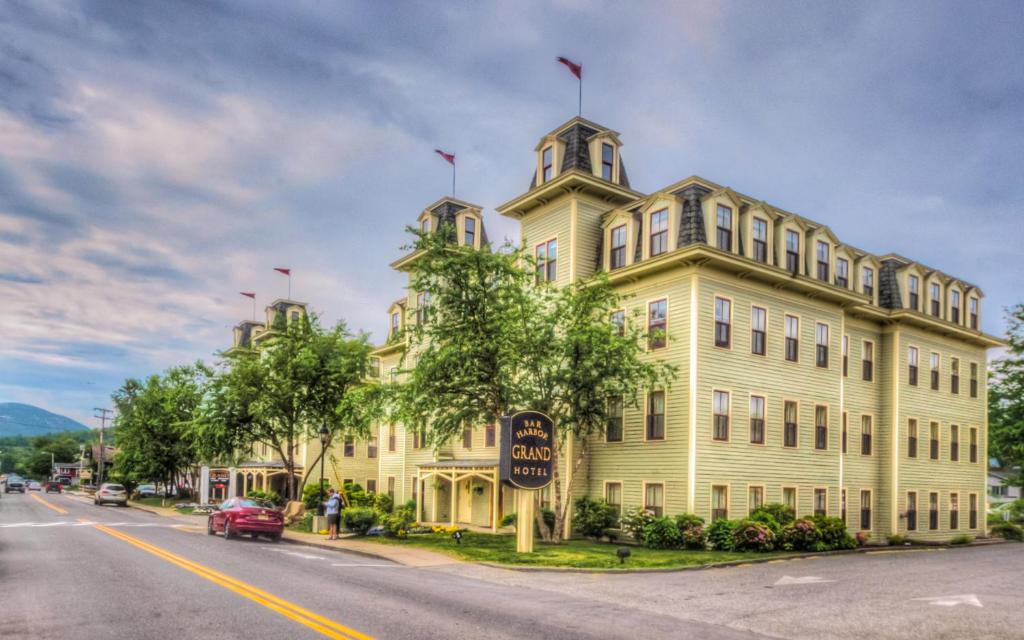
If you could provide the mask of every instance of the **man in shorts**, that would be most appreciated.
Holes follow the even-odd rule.
[[[340,496],[332,487],[328,499],[324,504],[329,528],[328,540],[338,540],[338,529],[340,520],[341,500]]]

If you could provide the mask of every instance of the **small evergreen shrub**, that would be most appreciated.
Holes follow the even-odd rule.
[[[680,548],[683,543],[683,537],[676,523],[672,518],[666,517],[656,517],[644,526],[642,537],[644,546],[654,549],[673,549]]]
[[[847,529],[845,522],[840,518],[828,516],[814,516],[808,519],[814,522],[820,533],[821,541],[825,546],[825,550],[851,549],[856,548],[858,543],[850,534]]]
[[[377,515],[374,510],[366,507],[349,507],[341,511],[341,521],[346,529],[364,536],[367,531],[377,523]]]
[[[347,498],[347,507],[373,507],[375,494],[371,492],[366,492],[358,483],[346,483],[344,486],[344,491]]]
[[[796,520],[795,512],[792,508],[784,504],[778,503],[769,503],[764,505],[755,511],[751,518],[754,519],[753,516],[763,512],[769,515],[782,527]]]
[[[680,532],[682,539],[682,547],[686,549],[695,550],[702,550],[706,548],[707,540],[707,532],[702,518],[693,514],[681,514],[676,516],[676,524]]]
[[[707,527],[707,541],[715,550],[724,551],[728,551],[733,549],[732,535],[737,522],[722,518],[714,521]]]
[[[627,534],[639,543],[643,544],[644,529],[646,525],[653,521],[655,517],[653,513],[647,510],[639,509],[629,509],[620,519],[620,528]]]
[[[778,520],[770,513],[762,509],[759,509],[749,516],[749,521],[759,522],[768,527],[777,538],[780,533],[782,528]]]
[[[599,539],[604,535],[604,531],[615,527],[617,520],[615,510],[603,500],[593,500],[585,497],[581,497],[575,501],[575,511],[573,519],[573,527],[574,531],[587,538]]]
[[[1008,540],[1024,541],[1024,529],[1019,525],[1007,522],[1005,522],[991,527],[990,533],[995,536],[1001,537]]]
[[[737,551],[751,551],[766,552],[774,549],[776,537],[770,527],[764,523],[751,520],[743,520],[738,523],[733,530],[732,537],[732,548]]]
[[[415,511],[404,506],[394,509],[391,513],[380,516],[380,523],[389,535],[400,538],[405,538],[415,522]]]
[[[392,513],[394,506],[393,498],[388,493],[372,493],[372,508],[379,513],[383,514]]]
[[[950,544],[953,545],[965,545],[969,544],[973,541],[973,537],[969,535],[958,535],[951,539]]]
[[[890,546],[901,546],[906,542],[906,538],[904,536],[897,534],[888,536],[887,541]]]
[[[800,519],[792,522],[783,527],[779,539],[779,548],[788,551],[818,551],[827,546],[822,541],[821,534],[817,526],[811,519]]]

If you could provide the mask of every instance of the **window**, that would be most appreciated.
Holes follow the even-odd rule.
[[[388,452],[396,452],[396,440],[395,425],[388,425]]]
[[[935,422],[930,422],[930,459],[935,460],[939,460],[939,423]]]
[[[400,324],[400,317],[398,312],[391,313],[391,338],[397,336],[399,330]]]
[[[717,207],[716,247],[727,252],[732,250],[732,226],[733,210],[729,207],[719,204]]]
[[[614,270],[625,266],[626,262],[626,225],[621,225],[611,230],[610,269]]]
[[[417,450],[421,448],[423,443],[423,440],[421,427],[414,427],[411,429],[412,433],[412,449]]]
[[[824,406],[815,406],[815,449],[824,450],[828,448],[828,409]]]
[[[535,248],[536,268],[536,282],[539,283],[546,281],[551,282],[557,278],[557,239],[553,239],[539,245]]]
[[[917,528],[917,492],[907,492],[907,506],[906,517],[907,521],[906,528],[909,531],[915,531]]]
[[[650,214],[650,220],[649,252],[650,258],[659,255],[667,251],[668,247],[668,211],[664,209]]]
[[[472,449],[472,428],[467,426],[468,427],[464,427],[462,434],[462,447],[466,449]]]
[[[969,495],[969,529],[978,529],[978,495],[973,493]]]
[[[765,440],[765,398],[757,396],[750,396],[750,442],[757,444],[764,444]]]
[[[814,488],[814,516],[827,516],[827,489],[821,488]]]
[[[661,517],[663,513],[664,485],[660,484],[649,484],[645,485],[645,497],[644,506],[645,510],[652,512],[657,517]]]
[[[612,509],[616,516],[621,515],[622,499],[622,484],[619,482],[608,482],[605,486],[605,501]]]
[[[953,462],[959,462],[959,429],[958,425],[950,425],[950,460]]]
[[[790,401],[784,402],[784,447],[796,447],[798,444],[798,406],[796,402]]]
[[[939,284],[933,282],[930,287],[931,314],[935,317],[941,317],[941,311],[940,288]]]
[[[959,394],[960,364],[959,358],[951,358],[950,362],[951,366],[950,389],[952,394]]]
[[[799,249],[800,245],[798,232],[791,230],[786,230],[786,270],[794,274],[799,274]]]
[[[368,478],[366,481],[366,491],[372,493],[376,493],[377,489],[377,480],[373,478]]]
[[[847,259],[841,258],[837,258],[836,263],[836,285],[837,285],[843,288],[849,288],[849,263]]]
[[[960,324],[961,296],[959,291],[955,290],[951,292],[951,320],[953,323]]]
[[[551,180],[553,173],[552,159],[553,153],[552,147],[546,147],[542,152],[542,182],[547,182]]]
[[[872,455],[872,443],[873,427],[872,416],[863,414],[862,419],[861,455]]]
[[[714,485],[712,488],[711,497],[712,511],[711,518],[712,522],[719,519],[728,519],[728,507],[729,501],[728,490],[728,486],[722,485]]]
[[[829,362],[829,329],[828,325],[819,322],[816,327],[816,366],[820,368],[828,368]]]
[[[798,362],[799,334],[799,320],[796,316],[785,315],[785,360],[793,362]]]
[[[485,447],[496,447],[496,425],[492,424],[486,424],[485,427]]]
[[[932,352],[931,354],[930,365],[931,366],[930,373],[930,385],[932,390],[939,390],[940,380],[940,354]]]
[[[920,309],[919,304],[919,278],[911,274],[908,278],[909,302],[909,307],[916,311]]]
[[[419,480],[416,476],[411,476],[410,479],[411,493],[411,497],[414,502],[417,502],[417,510],[418,508]]]
[[[731,342],[731,302],[727,299],[715,297],[715,346],[719,347],[730,348]]]
[[[751,353],[762,356],[766,354],[766,324],[767,313],[765,309],[754,306],[751,310]]]
[[[616,333],[620,336],[624,336],[625,326],[625,312],[622,310],[617,310],[610,313],[610,320],[612,324],[616,329]]]
[[[871,530],[871,490],[861,490],[860,495],[861,502],[860,527],[861,530]]]
[[[933,492],[929,494],[929,529],[934,530],[938,529],[939,515],[939,502],[938,493]]]
[[[606,434],[606,442],[621,442],[623,439],[623,402],[621,396],[613,396],[608,399]]]
[[[841,490],[841,519],[844,525],[847,525],[847,493],[845,488]]]
[[[849,346],[849,338],[846,334],[842,338],[842,373],[843,377],[848,377]]]
[[[909,458],[917,458],[918,428],[918,421],[912,418],[908,420],[908,431],[907,454]]]
[[[464,244],[469,247],[475,247],[475,235],[476,219],[467,216],[464,221]]]
[[[862,270],[862,292],[873,300],[874,282],[874,269],[865,266]]]
[[[978,363],[970,363],[970,398],[978,398]]]
[[[367,458],[378,458],[378,438],[374,436],[369,439],[367,446]]]
[[[729,435],[730,393],[722,391],[714,391],[713,398],[713,439],[720,441],[728,441]]]
[[[830,249],[828,243],[822,241],[818,241],[816,254],[817,258],[817,278],[822,281],[829,282],[829,251]]]
[[[908,374],[908,381],[911,386],[917,386],[918,382],[919,354],[918,348],[914,347],[908,347],[908,365],[909,369]]]
[[[654,391],[649,394],[647,406],[648,412],[646,423],[646,440],[663,440],[665,436],[665,398],[664,391]]]
[[[656,349],[665,347],[667,342],[666,329],[667,301],[663,299],[649,303],[648,326],[648,345],[649,349]]]
[[[416,320],[418,325],[426,324],[429,319],[430,293],[428,292],[417,293],[417,299]]]
[[[764,264],[768,262],[768,225],[766,221],[756,217],[752,219],[753,251],[753,259]]]
[[[959,494],[955,493],[950,493],[949,518],[949,527],[954,530],[959,529]]]
[[[343,457],[354,457],[355,449],[355,444],[353,436],[346,436],[344,441],[343,450]]]
[[[843,410],[841,417],[841,452],[846,455],[847,452],[848,426],[848,413]]]
[[[394,498],[395,494],[396,482],[394,476],[388,476],[387,481],[387,493],[390,497]]]
[[[797,489],[794,487],[782,487],[782,503],[787,507],[791,508],[794,515],[796,515],[797,507]]]
[[[874,343],[867,341],[863,342],[862,363],[862,379],[865,381],[873,381],[873,363]]]
[[[602,178],[609,181],[613,180],[614,154],[614,149],[611,144],[603,143],[602,146]]]
[[[979,306],[978,299],[973,297],[969,299],[969,325],[972,330],[978,330],[979,326],[979,317],[978,308]]]
[[[388,375],[389,383],[393,383],[397,382],[398,378],[398,370],[395,366],[389,369]]]
[[[973,463],[977,463],[978,459],[978,428],[970,428],[969,435],[969,462]]]
[[[764,502],[764,488],[760,486],[748,486],[748,514],[751,514],[763,506]]]
[[[421,221],[421,232],[425,234],[429,232],[430,228],[430,221],[429,216]]]

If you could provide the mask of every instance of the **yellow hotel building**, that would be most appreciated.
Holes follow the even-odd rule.
[[[977,286],[897,254],[876,255],[842,242],[829,227],[694,175],[646,195],[631,189],[622,157],[620,134],[582,118],[574,118],[542,137],[535,148],[533,175],[528,191],[497,207],[498,212],[520,222],[522,244],[538,258],[537,278],[563,284],[604,271],[628,300],[615,319],[664,330],[666,338],[647,344],[649,356],[676,364],[679,376],[669,388],[649,390],[638,407],[619,404],[605,434],[591,443],[589,461],[574,482],[575,494],[603,498],[621,510],[643,507],[662,514],[694,513],[706,519],[743,517],[763,503],[780,502],[793,506],[799,515],[818,513],[844,518],[852,532],[864,531],[876,543],[893,534],[934,541],[984,533],[987,460],[987,349],[1003,344],[980,330],[982,292]],[[421,520],[496,528],[502,515],[514,509],[510,490],[497,491],[498,436],[495,425],[467,428],[463,438],[434,451],[400,425],[380,425],[376,477],[344,476],[392,492],[397,502],[419,499]],[[413,290],[388,309],[389,341],[374,352],[383,380],[400,375],[403,327],[421,320],[425,301]],[[426,208],[416,222],[426,231],[445,221],[456,224],[460,244],[486,245],[481,206],[445,197]],[[411,258],[406,256],[391,265],[401,271]]]

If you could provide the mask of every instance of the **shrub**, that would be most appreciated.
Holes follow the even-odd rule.
[[[384,514],[391,513],[394,508],[394,502],[392,497],[386,493],[372,493],[372,508],[379,513]]]
[[[1009,503],[1003,508],[1010,514],[1010,520],[1016,523],[1020,523],[1024,522],[1024,498],[1020,498]]]
[[[768,503],[759,508],[752,514],[751,519],[757,520],[753,517],[759,513],[764,513],[771,516],[778,523],[781,528],[790,523],[794,522],[796,518],[793,508],[781,503]]]
[[[603,500],[593,500],[583,497],[576,500],[573,521],[573,530],[585,537],[599,539],[604,535],[604,531],[614,527],[618,521],[614,509]]]
[[[405,538],[409,530],[415,522],[415,511],[404,506],[394,509],[391,513],[380,516],[380,523],[388,534],[400,538]]]
[[[654,520],[655,516],[651,511],[640,509],[629,509],[620,519],[620,528],[642,545],[645,526]]]
[[[763,509],[759,509],[749,516],[749,521],[758,522],[768,527],[777,538],[780,533],[782,528],[778,520],[772,515]]]
[[[347,530],[363,535],[372,527],[377,523],[377,515],[372,509],[365,507],[349,507],[341,511],[341,520]]]
[[[374,507],[374,493],[364,491],[360,485],[355,483],[346,483],[344,486],[344,492],[347,499],[347,507]]]
[[[776,536],[769,526],[761,522],[750,520],[742,520],[734,527],[732,535],[732,546],[735,551],[756,551],[761,552],[770,551],[774,548]]]
[[[719,519],[712,522],[707,529],[707,541],[714,549],[722,551],[728,551],[733,549],[732,535],[737,522],[725,519]]]
[[[707,537],[707,531],[704,525],[704,520],[698,516],[691,514],[681,514],[676,516],[676,524],[680,532],[682,539],[682,547],[687,549],[698,550],[702,550],[706,547]]]
[[[904,544],[906,540],[904,536],[896,534],[888,536],[887,541],[890,546],[900,546]]]
[[[950,544],[953,545],[965,545],[969,544],[973,541],[973,537],[969,535],[958,535],[951,539]]]
[[[555,513],[549,509],[543,509],[542,513],[545,524],[549,531],[553,531],[555,520]],[[501,526],[511,526],[515,527],[517,523],[517,513],[513,512],[504,516],[501,521]],[[541,535],[535,521],[534,526],[535,535]]]
[[[810,519],[799,519],[786,525],[782,528],[779,540],[779,547],[788,551],[817,551],[826,546],[822,541],[821,533],[817,525]]]
[[[505,515],[500,522],[500,526],[504,527],[511,526],[515,526],[517,519],[517,513],[513,512]]]
[[[274,505],[281,505],[281,497],[274,490],[264,491],[254,490],[247,493],[246,497],[259,500],[263,500]]]
[[[315,510],[319,507],[320,501],[320,487],[316,484],[308,484],[303,488],[302,499],[304,505],[307,510]],[[324,501],[329,494],[330,484],[325,478],[323,488]]]
[[[654,549],[669,549],[680,548],[683,543],[683,537],[675,521],[668,517],[656,517],[644,526],[642,534],[643,542],[644,546]]]
[[[848,531],[845,523],[841,518],[826,516],[814,516],[808,519],[814,522],[820,533],[821,541],[824,546],[823,550],[844,549],[854,549],[857,545],[857,541],[852,537]]]
[[[1002,523],[991,527],[990,532],[992,535],[1001,537],[1008,540],[1024,541],[1024,529],[1019,525],[1011,523]]]

